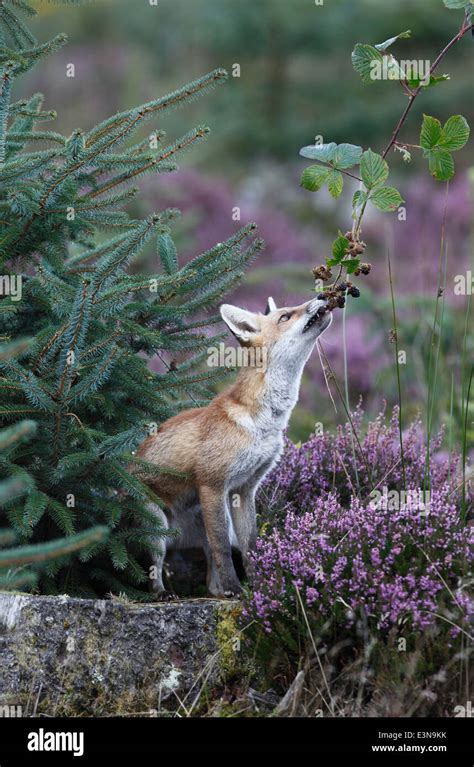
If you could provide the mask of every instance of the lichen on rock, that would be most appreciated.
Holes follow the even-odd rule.
[[[23,716],[38,713],[67,716],[159,712],[176,708],[179,702],[194,698],[199,691],[199,685],[211,683],[232,672],[234,650],[231,639],[238,634],[236,618],[240,609],[235,603],[209,599],[198,599],[145,605],[114,600],[84,600],[66,597],[33,596],[0,592],[0,705],[22,706]]]

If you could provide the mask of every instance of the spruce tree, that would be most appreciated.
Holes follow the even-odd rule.
[[[87,531],[54,541],[0,550],[0,589],[7,590],[36,586],[38,579],[37,568],[50,559],[65,559],[69,553],[83,549],[92,544],[104,541],[109,534],[106,526],[97,526]],[[0,484],[0,507],[7,505],[27,496],[35,485],[34,480],[29,473],[12,462],[13,454],[22,441],[29,438],[36,433],[36,422],[29,420],[22,420],[7,428],[0,430],[0,461],[3,467],[11,466],[11,475]],[[29,344],[27,340],[21,339],[18,341],[0,346],[0,361],[5,361],[26,350]],[[16,542],[15,532],[10,529],[0,529],[0,549]]]
[[[11,99],[15,80],[66,43],[64,34],[40,45],[19,15],[36,13],[24,0],[1,0],[0,9],[2,87],[0,95],[0,342],[17,345],[0,358],[0,412],[6,449],[0,455],[1,504],[0,521],[4,543],[14,538],[20,545],[21,563],[40,550],[47,559],[39,573],[38,589],[46,593],[70,593],[88,597],[110,591],[145,599],[148,576],[143,556],[163,533],[148,504],[161,502],[140,479],[140,468],[149,473],[167,471],[139,460],[134,451],[144,437],[181,408],[206,404],[222,371],[203,369],[207,348],[223,337],[211,329],[220,318],[207,312],[243,277],[243,270],[262,247],[252,223],[181,267],[170,228],[179,211],[166,209],[141,220],[133,218],[124,208],[138,190],[129,183],[148,173],[172,173],[182,152],[207,137],[208,128],[200,126],[169,143],[157,123],[167,112],[203,94],[226,79],[225,70],[214,71],[168,95],[114,115],[88,131],[77,129],[68,137],[42,127],[56,116],[43,108],[42,94],[16,102]],[[157,273],[137,273],[137,260],[150,242],[156,250]],[[150,373],[149,359],[156,354],[164,361],[164,373]],[[153,120],[153,133],[142,136],[140,128]],[[2,492],[11,482],[16,483],[14,492]]]

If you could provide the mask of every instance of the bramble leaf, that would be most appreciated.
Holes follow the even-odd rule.
[[[336,199],[341,195],[343,188],[343,178],[341,172],[338,170],[332,170],[329,175],[327,183],[328,183],[328,189],[332,197]]]
[[[466,143],[470,134],[470,128],[465,118],[460,115],[455,115],[448,119],[444,126],[435,118],[425,115],[420,135],[420,144],[423,149],[424,156],[428,159],[430,171],[434,178],[441,181],[447,181],[454,175],[455,169],[454,162],[451,152],[460,150]]]
[[[369,149],[362,154],[360,168],[362,179],[367,189],[370,190],[383,184],[389,175],[389,170],[387,162],[378,154]]]
[[[429,162],[429,168],[432,175],[439,181],[445,181],[449,180],[453,177],[455,170],[453,157],[448,150],[440,147],[435,147],[434,149],[430,150],[428,158]]]
[[[373,76],[373,65],[375,61],[381,66],[383,62],[383,56],[374,46],[359,43],[355,46],[351,56],[353,66],[360,76],[363,82],[370,83],[374,82],[375,78]]]
[[[332,158],[331,162],[335,168],[342,169],[350,168],[359,163],[362,155],[362,147],[347,143],[343,143],[338,145]]]
[[[444,148],[455,152],[465,146],[470,134],[470,128],[465,118],[461,115],[454,115],[448,119],[442,129],[440,138],[438,144]]]
[[[425,78],[408,78],[406,81],[408,86],[413,90],[417,88],[421,85],[425,88],[433,87],[442,82],[450,80],[450,76],[448,74],[444,74],[439,76],[430,75],[428,83]]]
[[[301,177],[301,186],[311,191],[318,191],[327,181],[332,171],[328,167],[320,165],[312,165],[304,170]]]
[[[349,246],[349,242],[348,238],[341,234],[334,240],[332,247],[333,261],[333,265],[340,263],[344,257]]]
[[[423,114],[423,121],[420,136],[420,145],[425,149],[430,149],[437,144],[441,136],[441,130],[442,130],[440,121],[436,118]]]
[[[332,159],[335,153],[337,146],[336,142],[332,142],[327,144],[316,144],[303,147],[300,151],[300,155],[309,159],[316,160],[323,162],[329,163]]]
[[[353,194],[352,206],[354,210],[363,205],[368,199],[368,195],[366,191],[362,190],[358,190]]]
[[[387,186],[376,189],[369,198],[372,203],[380,210],[386,212],[396,211],[403,201],[403,200],[399,192],[395,188]]]

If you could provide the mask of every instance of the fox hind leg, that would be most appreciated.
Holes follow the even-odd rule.
[[[163,567],[167,549],[167,541],[166,537],[162,537],[153,541],[154,547],[152,551],[152,564],[149,571],[150,583],[150,590],[158,596],[165,593],[165,587],[163,581]],[[155,504],[152,503],[147,506],[155,515],[158,519],[164,530],[169,530],[169,525],[168,518],[163,510]]]

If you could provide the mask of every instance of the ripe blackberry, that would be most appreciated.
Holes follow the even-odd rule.
[[[347,282],[342,282],[337,286],[337,290],[341,292],[345,292],[347,290],[348,286]]]
[[[360,295],[360,291],[357,287],[353,286],[348,291],[351,296],[355,298],[358,298]]]
[[[345,307],[345,297],[341,295],[339,296],[338,296],[336,300],[337,302],[337,306],[342,309]]]

